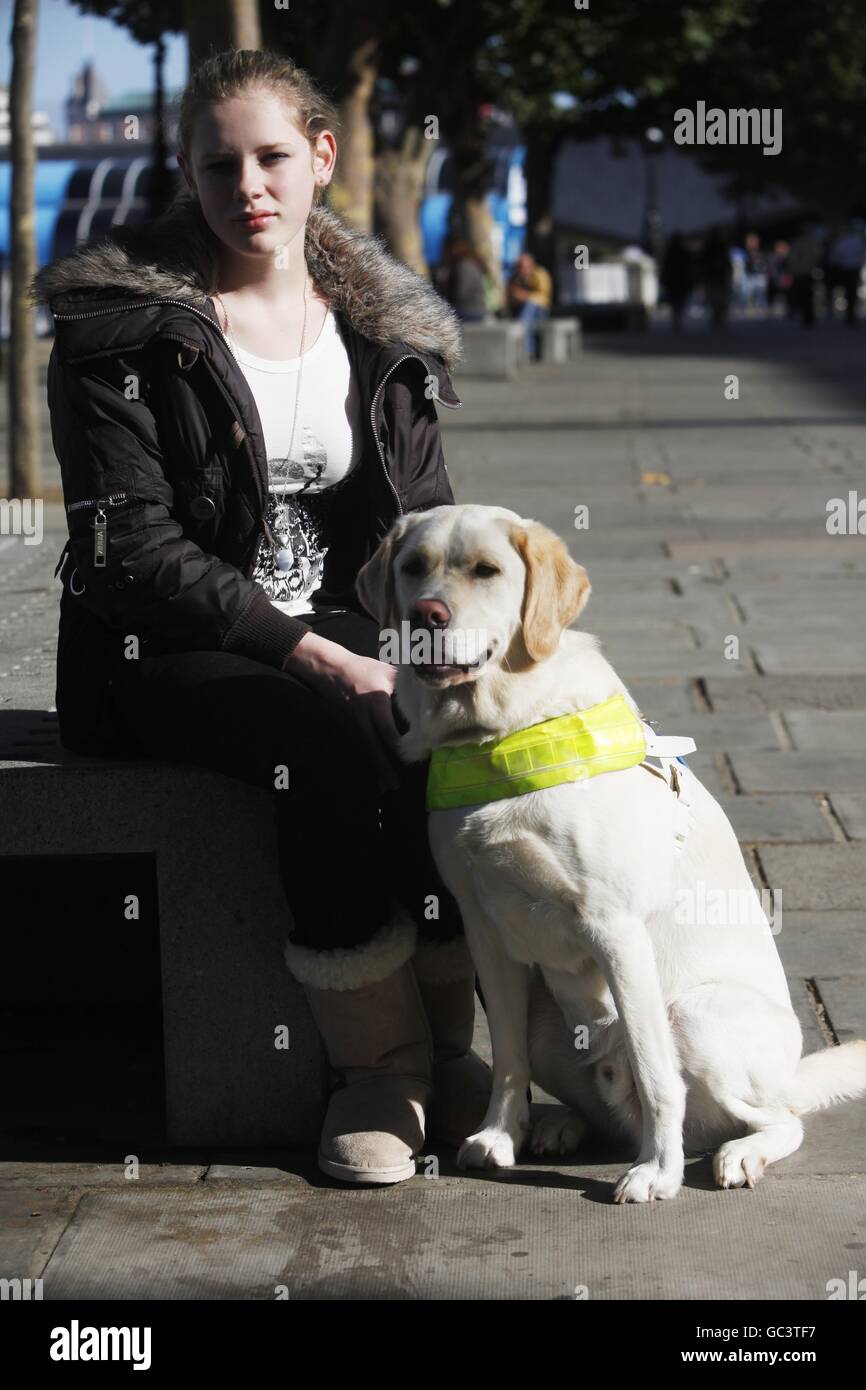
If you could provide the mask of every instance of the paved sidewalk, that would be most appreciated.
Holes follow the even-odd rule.
[[[557,530],[588,570],[594,592],[580,625],[599,635],[611,660],[661,731],[694,735],[699,751],[689,761],[731,816],[756,884],[782,892],[783,917],[778,942],[809,1051],[866,1034],[866,536],[830,536],[825,527],[828,499],[866,493],[866,391],[862,332],[822,323],[813,330],[749,321],[719,336],[698,328],[677,339],[661,329],[641,338],[590,338],[577,365],[529,368],[517,385],[456,380],[462,412],[439,411],[456,499],[508,506]],[[0,1151],[0,1275],[43,1276],[46,1298],[269,1298],[284,1284],[291,1298],[510,1299],[825,1299],[828,1279],[866,1276],[866,1102],[806,1118],[806,1141],[797,1153],[772,1168],[755,1190],[717,1191],[706,1157],[689,1163],[685,1188],[675,1202],[615,1208],[609,1194],[629,1155],[588,1149],[569,1163],[525,1162],[507,1173],[460,1173],[450,1150],[428,1155],[414,1180],[393,1189],[352,1191],[319,1175],[310,1154],[152,1152],[132,1121],[120,1148],[80,1139],[63,1147],[18,1133]],[[51,577],[65,534],[62,507],[48,506],[42,547],[0,536],[0,710],[52,706],[58,589]],[[131,1150],[142,1158],[140,1178],[128,1183],[122,1161]],[[725,377],[739,376],[739,400],[725,399]],[[575,508],[588,507],[588,529],[574,529]],[[489,1045],[479,1007],[476,1045]]]

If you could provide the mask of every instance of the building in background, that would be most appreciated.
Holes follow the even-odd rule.
[[[49,117],[45,112],[34,111],[31,118],[34,140],[37,146],[49,145],[55,142],[56,136]],[[4,146],[8,147],[11,138],[10,133],[9,93],[8,87],[0,86],[0,151]]]
[[[556,307],[592,315],[592,301],[632,300],[653,305],[655,262],[646,254],[648,232],[662,245],[674,230],[698,240],[714,225],[731,237],[745,224],[769,237],[790,234],[803,212],[790,197],[769,195],[739,203],[726,194],[723,177],[705,172],[691,154],[660,139],[651,149],[647,142],[602,137],[587,141],[566,140],[555,161],[550,201],[553,229],[550,271],[554,279]],[[76,76],[66,104],[67,138],[57,140],[45,114],[33,114],[37,140],[36,203],[39,266],[106,232],[114,223],[133,223],[151,216],[154,117],[152,93],[131,90],[113,98],[92,63],[87,61]],[[489,148],[494,173],[487,199],[503,273],[507,276],[525,246],[527,214],[523,135],[506,113],[497,111],[490,127]],[[444,140],[436,147],[428,164],[419,218],[425,255],[431,270],[440,264],[453,196],[452,156]],[[8,144],[8,93],[0,87],[0,268],[8,264],[11,169],[2,147]],[[166,94],[167,146],[174,149],[180,91]],[[591,273],[575,268],[575,246],[587,245]],[[180,178],[173,153],[165,161],[170,177]]]

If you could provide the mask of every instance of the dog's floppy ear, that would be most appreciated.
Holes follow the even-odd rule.
[[[583,609],[591,591],[591,586],[585,569],[572,559],[565,544],[555,532],[537,522],[527,522],[523,526],[513,525],[509,528],[511,541],[523,559],[526,569],[526,582],[522,612],[523,639],[528,654],[533,661],[544,661],[556,650],[562,632]]]
[[[393,564],[410,520],[409,516],[402,516],[397,519],[372,556],[360,569],[356,579],[356,592],[364,607],[377,621],[381,629],[397,627],[393,571]]]

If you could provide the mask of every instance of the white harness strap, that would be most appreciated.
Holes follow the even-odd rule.
[[[642,719],[648,757],[656,757],[663,767],[661,772],[645,761],[639,765],[664,779],[677,796],[677,806],[675,812],[675,847],[678,852],[687,838],[690,827],[690,803],[687,793],[689,770],[685,764],[677,761],[678,756],[696,751],[695,741],[689,737],[665,736],[657,735],[648,723]]]

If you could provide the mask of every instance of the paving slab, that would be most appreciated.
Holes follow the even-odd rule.
[[[638,1206],[615,1206],[609,1196],[622,1166],[525,1164],[494,1176],[423,1177],[382,1190],[140,1190],[132,1201],[126,1193],[84,1193],[43,1273],[45,1299],[275,1299],[282,1292],[292,1301],[358,1299],[438,1300],[711,1299],[825,1300],[829,1279],[848,1276],[854,1246],[866,1248],[866,1177],[784,1176],[771,1170],[755,1190],[713,1190],[706,1158],[688,1164],[686,1185],[675,1201]]]
[[[866,970],[866,912],[844,912],[798,911],[784,907],[781,931],[776,939],[780,954],[789,976],[805,979],[821,975],[851,974]]]
[[[866,840],[866,796],[857,796],[841,794],[834,794],[831,799],[834,812],[841,823],[847,836],[853,840]]]
[[[66,1189],[47,1191],[33,1187],[0,1185],[0,1278],[14,1279],[39,1278],[80,1200],[80,1192]]]
[[[859,972],[831,976],[821,973],[815,979],[823,1002],[832,1021],[834,1031],[840,1043],[866,1038],[866,960]],[[851,1103],[862,1110],[863,1102]]]
[[[706,694],[713,711],[721,713],[752,709],[767,709],[793,711],[798,709],[825,710],[866,709],[866,679],[862,676],[804,673],[793,675],[754,674],[707,677]]]
[[[816,630],[814,638],[808,640],[802,634],[788,644],[777,641],[766,641],[758,637],[751,644],[761,671],[771,674],[783,674],[818,668],[840,671],[847,674],[860,675],[866,673],[866,648],[850,642],[833,642]]]
[[[846,755],[831,752],[826,755],[806,752],[741,752],[733,748],[730,753],[737,780],[745,793],[811,791],[858,793],[866,789],[866,756]]]
[[[132,1167],[121,1162],[115,1163],[52,1161],[32,1161],[21,1159],[0,1162],[0,1189],[21,1188],[27,1190],[42,1190],[60,1188],[112,1187],[131,1191],[133,1183],[164,1186],[191,1185],[203,1180],[208,1168],[206,1163],[192,1164],[140,1162],[134,1178]]]
[[[850,844],[792,846],[768,845],[761,848],[760,855],[769,885],[775,890],[782,889],[784,906],[792,910],[846,911],[866,909],[866,856],[859,846]]]
[[[740,841],[751,843],[784,843],[831,842],[836,839],[831,821],[823,812],[817,799],[805,795],[775,796],[741,795],[721,798],[721,804],[729,818]]]
[[[798,622],[818,618],[834,625],[850,625],[853,630],[862,627],[866,619],[861,596],[848,584],[826,583],[821,586],[811,584],[809,594],[792,593],[786,588],[784,592],[759,590],[750,584],[735,583],[736,596],[748,622]]]
[[[810,1173],[821,1179],[851,1177],[862,1173],[864,1152],[866,1152],[866,1104],[861,1100],[840,1105],[803,1117],[804,1137],[801,1147],[781,1163],[778,1171],[791,1178],[806,1178]],[[820,1050],[821,1044],[804,1035],[804,1055]],[[860,1273],[866,1276],[866,1256],[860,1255]]]
[[[741,655],[735,660],[726,659],[721,642],[716,648],[700,647],[694,642],[689,646],[679,641],[676,645],[654,645],[645,641],[641,643],[618,638],[616,634],[611,634],[608,640],[603,640],[602,648],[605,655],[623,679],[643,678],[649,676],[665,675],[693,678],[701,677],[708,680],[711,676],[730,672],[751,673],[755,668],[745,643],[741,643]]]
[[[680,560],[698,560],[715,555],[723,555],[727,563],[729,557],[771,558],[777,561],[784,559],[798,562],[803,557],[812,560],[821,560],[835,572],[836,566],[852,558],[852,552],[859,552],[862,548],[860,538],[806,535],[778,536],[768,535],[766,524],[763,535],[745,538],[734,535],[705,539],[677,540],[669,542],[669,551],[673,558]],[[866,563],[866,558],[857,554],[857,565]]]
[[[688,719],[688,726],[679,731],[694,738],[697,748],[706,751],[745,749],[767,751],[779,749],[781,743],[776,729],[766,714],[740,713],[720,713],[694,712]]]
[[[837,585],[841,577],[857,580],[862,578],[866,572],[866,556],[860,547],[846,546],[843,556],[825,552],[805,552],[798,556],[761,552],[759,547],[750,552],[733,553],[729,551],[715,561],[722,564],[732,583],[781,588],[787,588],[796,583],[808,583],[810,591],[820,589],[824,584]],[[696,557],[705,561],[707,557]]]
[[[844,752],[866,752],[866,709],[863,710],[821,711],[785,710],[783,714],[795,748],[807,750],[830,750]]]

